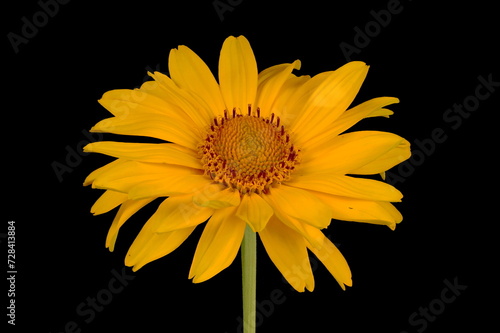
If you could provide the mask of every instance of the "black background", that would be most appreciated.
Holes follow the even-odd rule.
[[[125,253],[144,222],[156,210],[156,201],[129,220],[123,227],[114,253],[109,253],[103,244],[114,213],[93,217],[88,210],[101,192],[80,185],[88,173],[111,160],[103,155],[73,156],[72,172],[63,173],[61,182],[52,168],[53,162],[67,164],[68,149],[76,152],[88,139],[84,134],[94,123],[110,115],[95,101],[110,89],[139,87],[149,69],[167,73],[168,51],[181,43],[190,47],[216,72],[220,47],[227,36],[244,34],[251,42],[260,70],[276,64],[301,59],[302,67],[298,74],[313,74],[338,68],[347,61],[339,45],[344,42],[355,46],[355,26],[362,30],[375,18],[369,12],[386,9],[390,1],[343,2],[233,1],[233,10],[224,12],[222,22],[211,1],[135,2],[110,1],[103,3],[75,0],[61,6],[16,53],[6,35],[10,32],[21,34],[23,16],[30,20],[42,9],[37,1],[23,1],[5,11],[3,133],[4,163],[2,233],[7,233],[7,221],[16,220],[17,277],[16,284],[16,329],[30,328],[40,332],[63,332],[72,320],[82,332],[238,332],[238,318],[241,314],[240,260],[206,283],[194,284],[186,278],[202,226],[176,251],[134,273],[127,267],[125,273],[134,277],[91,319],[75,310],[90,298],[104,294],[115,271],[122,272]],[[261,311],[258,332],[362,332],[451,332],[471,324],[479,332],[498,325],[493,319],[497,290],[494,247],[497,218],[497,127],[500,86],[454,129],[442,118],[446,111],[475,93],[479,76],[500,82],[497,11],[485,1],[440,3],[410,0],[400,2],[400,10],[385,27],[373,31],[369,43],[350,58],[371,64],[370,72],[354,104],[379,96],[397,96],[402,102],[391,107],[395,116],[365,121],[355,128],[392,131],[412,141],[429,142],[434,129],[443,129],[447,139],[426,154],[414,144],[413,151],[420,150],[421,158],[415,157],[402,182],[395,184],[406,196],[398,206],[405,218],[394,232],[380,226],[333,221],[326,232],[347,258],[353,273],[354,286],[343,292],[322,265],[315,265],[316,289],[311,293],[292,292],[259,244],[257,301],[267,305],[271,292],[281,292],[283,302]],[[408,318],[422,307],[438,306],[447,279],[468,287],[434,319],[412,324]]]

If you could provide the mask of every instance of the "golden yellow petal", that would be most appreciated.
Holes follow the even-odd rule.
[[[272,195],[266,195],[262,197],[273,209],[276,217],[284,224],[290,228],[294,230],[300,234],[312,244],[316,247],[321,248],[323,242],[322,233],[318,228],[305,223],[298,219],[289,215],[270,197]]]
[[[148,73],[154,80],[145,82],[141,87],[141,90],[144,90],[176,106],[179,113],[180,114],[190,118],[199,128],[205,128],[207,124],[213,117],[213,112],[210,106],[199,96],[188,90],[182,89],[167,76],[158,72]]]
[[[119,158],[144,162],[155,163],[163,163],[179,165],[193,168],[202,169],[202,166],[196,152],[182,146],[170,143],[149,144],[141,143],[115,142],[109,141],[101,141],[92,143],[84,147],[83,152],[89,152],[100,153]]]
[[[246,114],[249,105],[254,105],[256,94],[258,78],[257,64],[252,50],[248,40],[243,36],[236,37],[230,36],[224,42],[221,51],[219,63],[219,78],[220,88],[227,110],[230,111],[234,108],[240,113]]]
[[[186,46],[181,45],[176,49],[171,50],[169,58],[169,72],[172,79],[179,87],[189,90],[196,96],[199,103],[205,105],[204,115],[206,119],[205,124],[209,124],[213,117],[222,114],[225,107],[219,87],[213,75],[208,67],[199,56]]]
[[[377,201],[400,202],[402,197],[402,193],[392,186],[383,182],[370,179],[356,178],[348,176],[333,174],[312,174],[303,176],[295,175],[290,181],[285,182],[289,186],[296,187],[341,196],[360,199]]]
[[[391,203],[356,199],[333,195],[321,192],[310,191],[316,196],[327,204],[328,204],[332,211],[332,218],[339,220],[385,225],[394,230],[396,224],[402,222],[402,216],[396,208]]]
[[[247,194],[242,196],[241,202],[236,211],[236,216],[240,218],[246,222],[252,229],[255,232],[261,231],[266,225],[269,219],[273,214],[273,210],[271,206],[259,195],[255,193]]]
[[[322,248],[318,249],[310,245],[312,244],[307,244],[307,246],[318,258],[325,266],[332,275],[337,281],[341,287],[345,290],[345,286],[352,286],[351,272],[347,262],[343,256],[333,243],[326,237],[324,237],[324,243]]]
[[[118,192],[129,193],[129,199],[135,199],[153,196],[171,195],[179,192],[184,193],[193,192],[196,188],[200,188],[205,184],[210,181],[208,177],[202,176],[198,170],[175,165],[154,163],[145,163],[136,161],[126,160],[121,163],[116,163],[95,175],[92,175],[92,187],[95,188],[113,190]],[[180,183],[185,180],[185,187]],[[170,189],[166,188],[171,185]],[[155,189],[154,185],[158,185]]]
[[[331,218],[331,211],[329,207],[308,191],[299,188],[282,185],[271,189],[270,193],[263,196],[264,199],[276,210],[307,224],[317,228],[325,228],[330,224]]]
[[[303,116],[305,106],[307,105],[313,93],[320,87],[333,75],[333,71],[318,73],[315,77],[304,76],[296,77],[295,75],[291,74],[283,86],[273,106],[273,108],[282,110],[279,115],[286,128],[289,129]]]
[[[116,160],[111,162],[95,170],[88,175],[85,180],[83,184],[85,186],[91,185],[97,178],[103,174],[107,173],[108,171],[113,169],[119,165],[126,163],[126,160],[118,159]]]
[[[384,171],[408,158],[410,153],[408,141],[401,137],[392,133],[373,131],[359,131],[341,135],[333,139],[330,144],[307,151],[297,171],[303,174],[320,173],[354,174],[359,173],[354,171],[366,166],[363,170],[367,171],[374,169],[373,175]],[[387,168],[379,171],[381,166],[387,166]]]
[[[151,225],[151,231],[160,233],[193,227],[205,221],[213,214],[214,210],[211,208],[205,207],[201,207],[193,203],[193,195],[191,194],[184,195],[172,196],[162,202],[162,203],[148,221]]]
[[[193,195],[193,202],[197,205],[203,207],[209,207],[215,209],[219,209],[227,207],[236,206],[240,205],[240,195],[239,191],[228,188],[221,184],[215,183],[210,183]]]
[[[151,114],[164,115],[172,120],[184,122],[189,119],[182,109],[170,101],[163,98],[159,97],[157,92],[153,94],[153,88],[148,89],[118,89],[109,91],[103,94],[102,98],[98,102],[115,116],[118,117],[126,117],[133,115],[142,114],[148,116]],[[150,82],[154,84],[155,89],[159,89],[155,82]]]
[[[235,215],[236,207],[229,207],[216,211],[206,225],[202,235],[197,246],[188,278],[192,278],[194,283],[199,283],[207,280],[220,272],[231,264],[235,258],[241,245],[244,233],[246,227],[246,223]]]
[[[118,234],[119,230],[124,223],[134,214],[140,209],[155,199],[156,198],[147,198],[149,199],[135,200],[128,200],[122,204],[116,215],[110,228],[107,235],[106,242],[106,246],[111,252],[115,250],[114,249],[115,244]]]
[[[182,194],[193,193],[198,191],[211,183],[211,179],[202,175],[185,175],[181,177],[175,177],[173,174],[164,178],[148,179],[136,184],[128,190],[129,199],[139,199],[152,196],[161,197],[177,195]]]
[[[352,102],[357,94],[366,76],[368,70],[368,66],[362,62],[351,62],[328,74],[322,83],[313,90],[307,100],[302,106],[297,118],[290,127],[290,131],[297,133],[295,140],[299,146],[303,146],[303,144],[329,128],[334,121],[345,111]]]
[[[261,117],[267,117],[274,113],[279,114],[281,110],[273,108],[273,105],[281,90],[284,84],[289,78],[293,69],[300,69],[301,64],[299,60],[297,60],[290,64],[282,64],[270,67],[259,73],[258,80],[258,85],[257,96],[255,105],[260,108]]]
[[[151,230],[148,224],[146,224],[141,231],[134,242],[126,255],[126,266],[133,266],[133,271],[136,271],[145,265],[166,255],[167,255],[179,247],[189,236],[194,230],[196,226],[164,233],[156,233]]]
[[[299,109],[295,107],[297,105],[297,92],[301,91],[301,87],[305,85],[311,78],[307,75],[300,76],[298,77],[292,74],[290,74],[286,81],[285,81],[278,94],[272,106],[272,110],[279,116],[282,124],[288,129],[289,125],[297,118],[297,114]]]
[[[128,194],[108,190],[104,192],[91,208],[91,214],[97,215],[105,213],[120,205],[128,199]]]
[[[175,120],[165,115],[152,113],[148,114],[142,113],[133,113],[126,116],[108,118],[100,121],[95,126],[91,128],[90,132],[107,133],[126,135],[151,137],[178,144],[196,151],[202,136],[201,132],[197,128],[192,121],[183,121]]]
[[[306,288],[312,292],[314,288],[314,279],[310,264],[305,240],[303,236],[285,225],[274,216],[269,221],[264,229],[259,232],[260,237],[268,255],[278,269],[293,288],[302,293]]]
[[[381,173],[384,180],[385,172],[400,163],[406,160],[411,157],[410,144],[408,141],[403,139],[400,144],[379,157],[375,160],[356,169],[351,170],[349,173],[353,174],[366,175],[374,174]]]
[[[342,113],[331,125],[328,129],[325,129],[320,133],[310,139],[303,147],[305,149],[311,150],[317,147],[321,147],[329,143],[341,133],[347,130],[361,120],[365,118],[379,116],[387,116],[393,114],[392,111],[382,108],[388,105],[396,103],[399,103],[399,99],[392,97],[378,97],[362,103]]]

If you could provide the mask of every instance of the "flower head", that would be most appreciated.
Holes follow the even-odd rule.
[[[104,94],[99,102],[114,115],[96,124],[90,131],[157,138],[161,143],[97,142],[86,145],[85,151],[102,153],[118,158],[91,173],[83,184],[106,190],[90,210],[95,214],[102,214],[120,206],[106,239],[106,246],[113,252],[119,229],[129,217],[156,198],[165,198],[156,211],[145,224],[127,253],[125,263],[135,270],[171,252],[184,242],[197,226],[207,221],[197,247],[189,274],[194,282],[202,282],[214,276],[231,264],[237,254],[247,225],[258,234],[270,258],[290,284],[298,291],[313,290],[314,280],[309,260],[308,249],[318,257],[342,287],[351,286],[351,272],[343,256],[321,230],[327,227],[332,219],[379,224],[394,228],[403,218],[391,202],[399,202],[403,195],[392,186],[382,181],[357,176],[380,174],[411,156],[408,141],[395,134],[375,131],[344,132],[359,121],[367,117],[388,116],[393,113],[384,107],[398,102],[398,98],[386,97],[375,98],[349,109],[368,71],[368,66],[361,62],[351,62],[334,71],[324,72],[314,76],[297,76],[291,72],[300,68],[300,61],[276,65],[258,73],[255,57],[247,39],[241,36],[226,38],[220,54],[218,83],[207,66],[195,53],[184,45],[172,50],[169,57],[169,77],[158,72],[148,74],[155,80],[146,82],[137,90],[113,90]]]

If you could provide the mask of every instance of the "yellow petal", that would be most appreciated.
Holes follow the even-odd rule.
[[[298,188],[282,185],[278,187],[272,188],[269,194],[265,195],[264,197],[275,210],[277,209],[287,215],[317,228],[325,228],[330,224],[331,218],[331,209],[315,196],[308,191]]]
[[[195,152],[179,145],[168,143],[153,144],[135,143],[121,142],[102,141],[91,143],[84,147],[84,152],[89,152],[100,153],[119,158],[154,163],[163,163],[179,165],[188,167],[201,169],[202,167],[201,163]]]
[[[219,78],[220,88],[227,110],[230,111],[234,108],[240,113],[246,114],[249,105],[254,105],[257,87],[258,77],[257,64],[251,47],[247,39],[242,36],[236,37],[230,36],[224,41],[221,51],[219,63]]]
[[[117,159],[117,160],[111,162],[95,170],[88,175],[85,180],[83,184],[85,186],[91,185],[98,177],[113,169],[119,165],[126,163],[126,160]]]
[[[389,105],[398,103],[401,101],[397,98],[393,97],[377,97],[364,102],[354,107],[349,109],[340,116],[334,124],[334,128],[339,134],[351,127],[364,118],[377,117],[379,116],[386,117],[394,113],[390,110],[383,108]]]
[[[258,233],[266,250],[270,258],[286,280],[290,283],[294,289],[302,293],[306,287],[311,292],[314,288],[314,279],[309,260],[308,253],[306,247],[306,243],[303,236],[285,225],[273,216],[269,221],[264,229]]]
[[[383,116],[387,116],[393,113],[392,111],[382,108],[388,105],[396,103],[399,103],[399,99],[392,97],[378,97],[380,98],[375,98],[362,103],[344,112],[333,122],[329,128],[324,130],[311,139],[302,147],[306,149],[311,150],[317,147],[321,147],[335,139],[338,135],[351,127],[361,120],[368,117]]]
[[[349,173],[353,174],[366,175],[375,174],[379,173],[382,174],[382,179],[385,179],[385,172],[393,167],[398,164],[406,160],[411,157],[410,144],[408,141],[403,139],[400,144],[394,147],[390,150],[376,159],[371,162],[364,165],[356,169],[351,170]]]
[[[308,103],[312,95],[318,88],[322,86],[327,79],[333,75],[333,71],[318,73],[315,77],[303,76],[297,77],[292,74],[285,83],[282,88],[272,108],[281,109],[280,118],[287,129],[290,129],[303,115],[304,108]]]
[[[328,204],[332,211],[332,218],[339,220],[385,225],[394,230],[397,223],[402,222],[402,216],[396,208],[391,203],[356,199],[327,194],[320,192],[313,192],[313,194]]]
[[[105,119],[92,128],[91,131],[98,132],[106,132],[118,134],[148,136],[182,144],[188,148],[197,149],[197,143],[193,144],[185,143],[194,140],[199,141],[202,136],[203,132],[184,111],[192,108],[186,106],[186,104],[174,104],[179,99],[175,99],[171,96],[180,94],[161,94],[156,91],[161,87],[155,82],[145,83],[145,84],[154,85],[154,88],[133,90],[127,89],[114,90],[106,92],[98,102],[117,117]],[[168,100],[159,96],[167,95]]]
[[[141,136],[151,137],[170,142],[176,143],[193,150],[196,150],[202,137],[201,132],[194,130],[197,128],[192,121],[190,125],[185,119],[184,121],[174,120],[165,115],[152,113],[148,114],[142,113],[134,113],[126,116],[108,118],[100,121],[95,126],[91,128],[90,132],[109,133],[124,135]]]
[[[358,92],[366,76],[368,70],[368,66],[362,62],[351,62],[329,74],[326,78],[311,94],[294,123],[290,126],[290,131],[297,132],[297,144],[301,145],[329,128],[334,121],[345,111],[354,99]]]
[[[92,184],[93,188],[107,189],[125,193],[129,193],[129,198],[134,199],[142,198],[152,196],[171,195],[179,192],[184,193],[193,192],[195,188],[200,188],[210,181],[208,177],[199,175],[200,172],[194,169],[185,167],[167,164],[147,163],[127,160],[122,163],[113,164],[113,166],[107,168],[94,177]],[[182,187],[181,181],[185,181],[185,186]]]
[[[277,114],[281,111],[273,109],[273,105],[284,84],[290,76],[293,69],[300,69],[301,64],[298,59],[291,64],[282,64],[270,67],[259,73],[258,80],[258,88],[256,101],[255,105],[260,108],[261,116],[268,117],[272,112]]]
[[[205,221],[213,214],[214,210],[211,208],[201,207],[193,203],[193,194],[188,194],[186,195],[172,196],[167,199],[158,207],[157,211],[153,214],[148,222],[151,224],[151,231],[160,233],[193,227]]]
[[[180,88],[187,89],[193,93],[201,104],[205,104],[206,109],[205,116],[207,116],[207,124],[216,116],[222,114],[225,107],[220,91],[219,86],[210,70],[203,60],[190,49],[185,46],[181,45],[176,49],[171,50],[169,58],[169,72],[172,79]]]
[[[151,230],[150,225],[146,223],[130,248],[126,256],[125,262],[127,266],[133,266],[133,271],[136,271],[145,265],[170,253],[176,249],[186,240],[196,227],[195,226],[187,228],[164,233],[156,233]]]
[[[115,116],[120,117],[126,117],[139,114],[148,115],[152,114],[163,115],[174,121],[186,122],[189,119],[182,109],[169,101],[152,93],[152,88],[148,89],[118,89],[109,91],[103,94],[102,98],[98,102]]]
[[[119,230],[124,223],[134,214],[140,209],[155,199],[156,198],[147,198],[149,199],[135,200],[128,200],[122,204],[116,215],[110,228],[107,235],[106,242],[106,246],[111,252],[115,250],[114,249],[115,244],[118,234]]]
[[[324,237],[324,246],[320,249],[316,248],[310,244],[307,244],[308,247],[317,257],[325,266],[337,281],[341,287],[345,290],[345,286],[352,286],[351,273],[350,269],[347,262],[343,256],[340,252],[330,240],[326,237]]]
[[[167,76],[158,72],[148,73],[154,80],[145,82],[141,87],[141,90],[145,90],[154,95],[176,106],[179,114],[184,114],[190,118],[199,128],[205,128],[213,117],[213,112],[210,106],[199,96],[188,90],[182,89]]]
[[[295,187],[347,197],[367,200],[397,202],[401,201],[402,196],[401,192],[389,184],[370,179],[356,178],[342,175],[322,174],[315,174],[304,176],[294,176],[291,180],[286,182],[287,185]]]
[[[255,193],[247,194],[242,196],[241,202],[237,209],[236,216],[240,218],[246,222],[252,229],[255,232],[261,231],[265,226],[270,218],[273,214],[273,210],[269,204],[259,195]]]
[[[286,211],[276,202],[281,202],[280,198],[276,199],[275,198],[273,193],[276,188],[272,188],[271,193],[262,197],[273,209],[276,217],[283,223],[300,234],[312,244],[316,247],[320,248],[323,242],[322,233],[318,228],[304,222],[292,216],[288,215]],[[328,216],[328,223],[332,219]],[[321,206],[326,204],[320,203]]]
[[[332,140],[330,144],[324,147],[308,151],[297,171],[304,174],[315,173],[322,173],[355,174],[354,170],[360,169],[364,166],[369,165],[364,170],[376,169],[374,174],[384,171],[408,158],[410,153],[409,148],[409,143],[403,138],[397,135],[391,133],[374,131],[359,131],[341,135]],[[387,166],[387,169],[378,171],[381,166]],[[369,166],[372,163],[373,167]]]
[[[235,215],[236,207],[230,207],[215,211],[215,213],[206,225],[197,247],[189,274],[189,278],[192,278],[194,283],[206,281],[230,265],[233,261],[237,254],[241,244],[246,226],[246,223]]]
[[[111,210],[124,202],[128,199],[128,195],[123,193],[108,190],[104,192],[91,208],[91,214],[97,215],[105,213]]]
[[[151,196],[160,197],[170,196],[182,194],[192,193],[196,192],[211,183],[211,179],[202,175],[190,175],[179,177],[174,177],[173,175],[164,179],[160,179],[146,180],[133,186],[128,191],[129,199],[139,199],[149,197]]]
[[[239,191],[234,190],[225,186],[221,184],[214,184],[210,183],[196,193],[193,197],[193,202],[197,205],[203,207],[209,207],[215,209],[219,209],[227,207],[236,206],[240,204],[240,196]]]
[[[297,104],[297,92],[301,91],[301,87],[305,85],[311,78],[306,75],[298,77],[292,74],[290,74],[286,81],[285,81],[278,94],[272,106],[272,109],[280,119],[281,123],[288,129],[290,124],[297,118],[297,114],[299,109],[295,107]]]

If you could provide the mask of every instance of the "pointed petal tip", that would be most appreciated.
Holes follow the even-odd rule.
[[[132,267],[132,269],[134,272],[137,271],[136,264],[137,264],[137,260],[135,260],[135,258],[128,253],[127,253],[124,259],[124,265],[127,267]],[[129,250],[130,252],[130,249]]]
[[[230,36],[224,42],[220,51],[219,64],[219,84],[221,93],[227,109],[229,110],[234,108],[244,110],[250,105],[254,104],[257,91],[258,73],[257,65],[254,53],[248,40],[243,36],[236,37]]]
[[[249,195],[244,195],[236,211],[236,216],[246,222],[247,225],[249,225],[253,232],[258,232],[264,229],[267,223],[271,217],[274,213],[273,209],[260,195],[254,194]]]
[[[355,66],[359,68],[366,68],[367,69],[371,66],[362,61],[351,61],[347,63],[343,66],[349,65],[350,66]]]
[[[358,72],[362,73],[360,74],[363,79],[366,77],[370,67],[370,65],[368,65],[364,62],[360,61],[352,61],[341,67],[343,67],[347,66],[351,67],[352,72]]]
[[[191,280],[193,284],[197,284],[203,282],[202,280],[201,282],[197,276],[193,276],[191,279]]]
[[[346,287],[352,287],[352,279],[349,279],[349,281],[345,281],[341,283],[339,283],[339,284],[343,291],[346,291]]]
[[[301,61],[300,59],[296,59],[293,63],[294,67],[293,68],[297,70],[300,70],[301,66]]]
[[[224,40],[223,44],[230,43],[232,43],[240,41],[246,43],[250,44],[249,43],[248,39],[243,35],[233,36],[235,35],[230,35]]]
[[[133,272],[136,272],[146,264],[147,263],[140,263],[138,259],[137,261],[137,256],[132,256],[128,254],[127,254],[124,261],[126,267],[131,267],[131,268]]]
[[[193,284],[198,284],[206,281],[213,277],[214,276],[210,276],[204,273],[198,274],[191,274],[190,272],[189,279],[191,279]]]
[[[92,148],[93,144],[94,143],[90,143],[86,145],[85,145],[82,150],[84,152],[90,153],[94,151]]]
[[[243,35],[240,35],[236,36],[230,36],[230,37],[241,40],[245,40],[248,41],[248,39]]]

